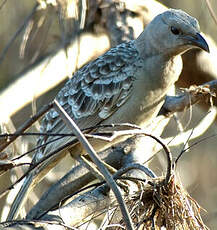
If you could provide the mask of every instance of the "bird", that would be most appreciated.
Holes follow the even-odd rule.
[[[209,47],[206,41],[201,34],[199,24],[197,20],[182,10],[174,9],[169,9],[158,15],[147,25],[142,33],[134,40],[122,43],[112,48],[96,59],[85,65],[75,73],[73,75],[59,92],[55,98],[68,114],[75,122],[81,130],[96,126],[100,124],[131,123],[139,126],[143,128],[147,126],[157,115],[171,86],[177,81],[182,70],[182,62],[181,55],[188,50],[194,48],[199,48],[209,53]],[[40,167],[30,173],[26,178],[12,205],[8,216],[8,220],[15,218],[19,209],[24,202],[26,195],[46,174],[50,169],[49,165],[56,165],[67,153],[66,149],[49,161],[45,161],[46,167],[43,167],[44,172],[40,171]],[[44,117],[41,124],[40,132],[45,133],[70,133],[72,132],[65,124],[58,113],[55,109],[51,109]],[[54,150],[72,140],[72,137],[68,136],[55,141],[51,144],[47,144],[56,138],[48,135],[39,137],[37,146],[42,146],[36,152],[32,161],[33,163],[37,162]],[[78,142],[74,145],[67,148],[71,154],[85,154],[84,150]],[[96,151],[102,150],[107,145],[92,142],[92,144]]]

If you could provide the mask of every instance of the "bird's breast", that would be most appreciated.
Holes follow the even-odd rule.
[[[106,123],[117,123],[126,122],[135,124],[143,127],[149,124],[152,120],[157,114],[162,106],[167,93],[177,80],[181,72],[182,66],[181,56],[178,57],[165,61],[155,58],[155,60],[146,60],[142,68],[139,69],[135,75],[135,79],[133,85],[133,89],[129,98],[117,111],[113,114],[111,118],[106,121]]]

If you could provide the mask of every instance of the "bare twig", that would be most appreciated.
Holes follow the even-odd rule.
[[[0,55],[0,65],[4,59],[5,56],[10,47],[13,43],[17,37],[22,31],[26,26],[29,21],[34,14],[38,6],[38,4],[37,2],[28,16],[27,16],[23,23],[20,27],[15,33],[11,39],[3,50]]]
[[[88,137],[97,138],[106,141],[113,141],[115,138],[126,135],[135,135],[139,134],[144,135],[150,137],[160,144],[163,148],[166,154],[168,166],[167,167],[167,174],[164,183],[167,184],[171,176],[172,166],[172,157],[171,153],[169,149],[160,139],[160,138],[154,136],[150,134],[145,133],[144,130],[140,129],[132,129],[134,130],[130,130],[112,131],[108,131],[104,133],[102,131],[102,133],[91,135],[93,134],[87,134],[84,136]],[[125,125],[126,124],[121,125],[124,127]],[[106,134],[107,134],[107,136],[103,135]],[[128,124],[127,125],[128,127]]]
[[[86,19],[87,9],[87,0],[83,0],[81,1],[82,7],[81,17],[80,24],[80,29],[84,29]]]
[[[17,164],[12,161],[6,160],[0,160],[0,175],[1,175],[7,171],[13,168],[18,167],[25,165],[28,165],[29,167],[30,163],[19,163]]]
[[[193,128],[190,133],[187,139],[188,140],[186,140],[181,152],[179,154],[175,160],[174,165],[175,166],[180,158],[182,156],[183,152],[187,151],[187,150],[189,147],[188,142],[190,141],[192,134],[193,136],[194,129],[195,128]]]
[[[168,184],[172,174],[172,155],[168,147],[158,138],[154,136],[149,134],[144,134],[146,135],[157,141],[163,148],[166,154],[167,160],[167,171],[165,179],[163,182],[163,184]]]
[[[1,10],[7,1],[8,0],[3,0],[3,1],[0,6],[0,10]]]
[[[91,145],[89,143],[86,138],[79,129],[77,125],[75,123],[70,117],[62,108],[56,100],[54,100],[54,106],[64,121],[73,131],[93,161],[97,166],[105,178],[106,181],[114,193],[118,202],[119,202],[120,207],[126,226],[128,230],[132,230],[134,229],[133,224],[128,211],[125,203],[121,195],[121,193],[115,182],[113,178],[108,171],[101,162],[95,151]]]
[[[101,182],[96,183],[83,187],[80,189],[74,192],[69,195],[68,195],[63,199],[59,202],[55,203],[45,211],[42,211],[39,215],[38,213],[37,219],[40,219],[50,211],[54,210],[59,207],[63,203],[74,196],[85,191],[85,190],[89,190],[90,188],[94,188],[94,189],[98,188],[98,190],[100,185],[101,187],[100,189],[103,194],[106,194],[108,191],[108,187],[107,185],[103,185],[104,184],[107,182],[103,181]],[[29,219],[28,216],[27,214],[27,219]],[[102,184],[104,187],[102,188]]]
[[[184,111],[185,109],[198,102],[206,99],[209,98],[209,99],[216,96],[217,88],[217,80],[212,80],[214,81],[206,82],[205,84],[198,86],[192,86],[188,89],[184,89],[184,91],[181,95],[175,96],[167,96],[164,104],[159,114],[166,115],[167,113],[171,114],[172,113]]]
[[[185,144],[185,140],[190,138],[190,140],[193,140],[199,137],[205,133],[211,126],[215,121],[216,120],[217,110],[215,107],[212,107],[205,117],[203,117],[201,121],[197,124],[195,126],[192,134],[192,129],[190,129],[184,132],[179,134],[174,137],[169,137],[165,139],[164,138],[164,143],[166,143],[171,147],[177,146],[183,144]],[[189,150],[189,146],[185,146],[185,151]]]
[[[96,178],[100,181],[104,181],[104,176],[100,173],[102,172],[98,171],[96,167],[93,162],[92,162],[88,160],[83,156],[79,156],[76,158],[81,165],[88,169],[88,171],[90,171],[95,177]]]
[[[7,228],[16,229],[14,228],[21,229],[34,229],[38,228],[42,229],[46,229],[48,228],[47,226],[49,225],[54,226],[58,226],[58,229],[62,229],[63,230],[68,229],[72,230],[76,230],[78,229],[69,226],[59,221],[55,221],[49,220],[50,221],[42,220],[17,220],[13,221],[9,221],[1,223],[0,224],[0,228],[4,227]],[[62,228],[59,227],[62,226]],[[32,228],[31,226],[32,224]]]
[[[183,154],[184,153],[186,152],[193,147],[209,139],[217,136],[217,134],[212,134],[214,135],[211,135],[207,137],[205,137],[201,139],[198,141],[197,141],[191,145],[190,145],[186,148],[182,150],[178,156],[175,161],[175,163],[176,165],[178,161]]]
[[[135,169],[139,170],[143,172],[148,176],[152,178],[156,178],[156,175],[148,168],[140,164],[136,163],[131,163],[129,164],[125,167],[118,170],[113,176],[115,179],[120,177],[120,176],[124,174],[130,170]]]
[[[52,108],[53,104],[51,103],[49,104],[48,104],[42,107],[37,113],[25,122],[24,123],[23,125],[19,127],[12,137],[8,138],[10,139],[6,141],[0,146],[0,152],[2,151],[11,143],[21,134],[27,129],[36,121],[48,111]]]
[[[69,146],[73,145],[75,142],[75,140],[74,140],[70,142],[69,142],[62,146],[61,146],[57,149],[44,157],[36,163],[34,165],[30,165],[32,166],[27,170],[25,174],[24,174],[16,181],[10,186],[1,192],[0,193],[0,198],[7,194],[8,191],[9,193],[9,190],[13,189],[15,185],[19,183],[23,179],[32,171],[37,167],[43,163],[45,161],[53,156],[57,154],[61,151]]]
[[[210,2],[209,0],[205,0],[209,11],[211,16],[213,19],[216,25],[217,25],[217,18],[214,12]]]

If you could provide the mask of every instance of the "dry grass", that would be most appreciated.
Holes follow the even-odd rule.
[[[201,208],[198,204],[187,192],[177,178],[177,177],[173,171],[173,174],[169,181],[168,185],[162,185],[163,178],[158,178],[151,182],[152,185],[147,186],[135,194],[133,198],[127,199],[127,204],[130,211],[131,209],[131,215],[134,223],[139,230],[146,229],[155,229],[157,230],[164,226],[168,230],[172,229],[181,230],[193,230],[197,229],[204,230],[208,229],[203,222],[200,215]],[[123,224],[122,220],[119,224]]]

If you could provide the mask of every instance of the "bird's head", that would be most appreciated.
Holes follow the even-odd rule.
[[[154,18],[147,26],[142,34],[138,38],[136,41],[139,45],[142,45],[142,39],[143,37],[144,48],[148,51],[150,55],[155,54],[161,53],[171,55],[175,55],[180,54],[192,48],[199,48],[209,52],[209,47],[206,41],[200,33],[200,29],[198,21],[194,18],[190,16],[186,13],[180,10],[170,9],[159,15]]]

